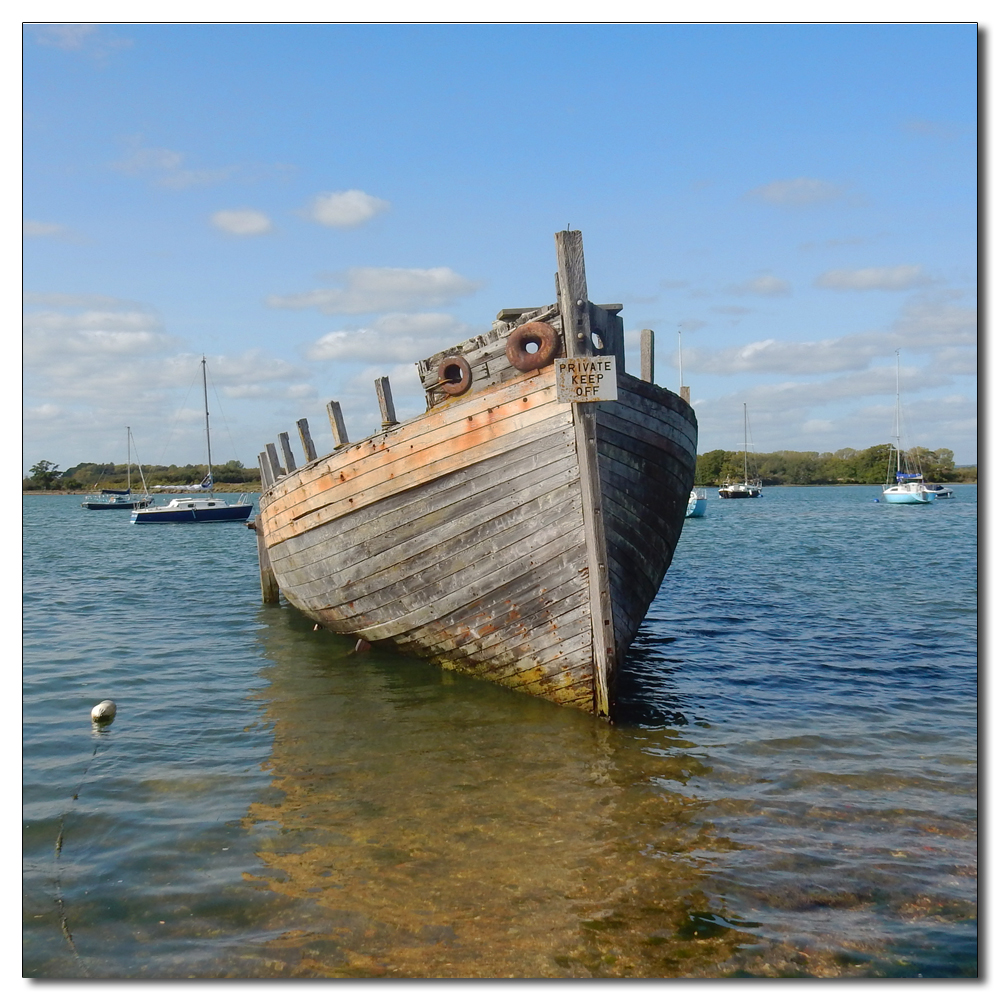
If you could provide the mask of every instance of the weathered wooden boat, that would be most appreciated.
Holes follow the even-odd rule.
[[[625,373],[621,305],[596,305],[588,300],[581,233],[557,232],[558,302],[545,307],[502,310],[490,331],[417,363],[426,396],[426,413],[397,423],[386,378],[376,382],[383,414],[383,431],[349,444],[338,403],[328,404],[335,451],[318,458],[305,419],[298,422],[307,462],[297,468],[285,432],[279,436],[285,465],[271,443],[260,456],[263,490],[256,527],[265,601],[279,595],[326,628],[374,643],[387,643],[440,665],[603,716],[614,716],[616,674],[668,569],[683,523],[696,467],[697,422],[690,404],[652,381],[651,332],[640,378]]]

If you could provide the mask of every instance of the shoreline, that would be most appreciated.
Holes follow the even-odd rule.
[[[822,483],[818,484],[802,483],[793,483],[773,484],[763,483],[764,489],[795,488],[841,488],[862,486],[883,487],[885,483]],[[217,484],[213,490],[204,492],[241,494],[239,493],[262,493],[260,484],[253,485],[235,484]],[[94,494],[93,490],[70,491],[66,490],[22,490],[22,496],[88,496]],[[948,486],[978,485],[978,479],[965,481],[947,482]],[[704,489],[718,489],[720,484],[695,484],[695,488]],[[156,491],[152,496],[164,496],[181,495],[172,491]]]

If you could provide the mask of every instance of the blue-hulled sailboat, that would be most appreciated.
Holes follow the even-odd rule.
[[[201,363],[202,367],[208,471],[200,486],[193,488],[208,492],[208,496],[196,496],[174,497],[168,504],[152,506],[133,511],[130,521],[134,524],[139,523],[247,521],[253,512],[253,502],[247,500],[246,494],[241,494],[237,502],[232,503],[216,498],[212,492],[213,481],[207,384],[206,359],[203,355]]]

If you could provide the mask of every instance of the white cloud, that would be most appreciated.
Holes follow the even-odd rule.
[[[323,193],[315,198],[305,213],[309,219],[323,225],[336,228],[354,228],[366,222],[377,214],[386,211],[391,207],[389,202],[356,189],[343,191]]]
[[[479,285],[446,267],[425,269],[385,268],[356,268],[348,270],[344,288],[319,289],[296,295],[267,297],[266,304],[275,308],[316,308],[324,314],[357,314],[426,308],[444,305],[461,296],[472,294]]]
[[[305,352],[307,359],[315,361],[335,361],[347,360],[375,362],[379,360],[411,363],[466,340],[476,332],[472,328],[448,315],[435,313],[413,314],[392,313],[380,317],[366,327],[329,332],[307,347]]]
[[[68,50],[80,49],[97,31],[97,25],[93,23],[63,23],[38,26],[32,28],[36,41],[40,44]]]
[[[930,298],[920,297],[909,300],[902,309],[899,317],[889,328],[816,341],[781,341],[771,338],[744,345],[711,350],[695,347],[685,349],[685,368],[703,374],[726,375],[769,372],[793,375],[816,375],[826,373],[860,371],[868,369],[874,359],[889,356],[897,349],[926,353],[939,357],[941,369],[956,374],[975,371],[976,312],[955,303],[956,294],[948,293]]]
[[[292,384],[285,386],[266,384],[255,382],[226,386],[223,391],[227,398],[236,399],[261,399],[312,400],[317,397],[317,392],[314,386],[307,383]]]
[[[978,370],[977,359],[975,352],[961,347],[946,347],[935,352],[934,359],[934,366],[939,371],[950,375],[967,376],[975,376]]]
[[[79,52],[96,59],[101,60],[114,51],[131,46],[133,40],[121,37],[110,37],[94,23],[68,23],[36,24],[28,26],[37,44],[60,49],[67,52]]]
[[[349,433],[353,441],[378,430],[381,425],[381,413],[374,385],[376,378],[388,376],[395,411],[398,420],[405,420],[425,411],[426,399],[414,364],[402,364],[389,367],[383,364],[370,366],[353,376],[343,387],[338,400],[342,404]]]
[[[859,352],[854,344],[843,338],[814,342],[796,343],[776,340],[771,338],[740,346],[725,348],[713,351],[695,347],[685,350],[685,366],[693,372],[704,374],[727,375],[750,373],[816,374],[826,372],[865,369],[870,363],[872,355],[869,351]]]
[[[871,237],[858,237],[838,239],[834,238],[821,241],[811,241],[800,243],[798,249],[804,251],[811,251],[817,249],[838,249],[844,247],[852,247],[870,245],[887,235],[882,233]]]
[[[129,144],[133,147],[126,158],[113,164],[116,169],[128,174],[136,174],[149,171],[156,172],[168,172],[177,170],[183,162],[184,157],[182,153],[164,148],[141,147],[138,140],[134,140]]]
[[[60,224],[50,223],[35,220],[23,219],[23,235],[28,238],[51,237],[64,237],[69,234],[69,230]]]
[[[789,206],[800,206],[831,201],[841,196],[844,191],[843,187],[819,179],[802,177],[793,179],[775,181],[752,190],[748,193],[748,197],[767,202],[771,204]]]
[[[962,130],[953,124],[922,119],[910,119],[901,126],[903,130],[912,134],[947,140],[956,138]]]
[[[25,304],[48,306],[53,308],[78,309],[118,309],[133,308],[135,304],[110,296],[86,294],[46,293],[27,292],[22,296]]]
[[[681,320],[679,325],[683,331],[694,332],[705,327],[708,324],[700,319],[692,318]]]
[[[838,290],[875,290],[892,291],[907,290],[928,284],[931,280],[920,265],[901,265],[893,267],[860,269],[856,270],[830,270],[817,277],[815,284],[820,287]]]
[[[65,308],[34,311],[25,313],[23,348],[25,375],[32,391],[50,401],[86,403],[102,409],[158,399],[166,391],[190,385],[198,371],[198,356],[185,353],[169,354],[180,346],[180,339],[165,332],[158,318],[150,311],[124,305],[116,308],[114,299],[101,296],[34,296]],[[282,399],[288,395],[287,385],[301,380],[306,373],[301,367],[251,350],[239,356],[208,359],[212,380],[220,392],[238,395],[249,385],[281,386],[270,393]],[[89,300],[104,303],[104,308],[73,308]]]
[[[807,434],[812,435],[829,433],[835,429],[836,425],[834,421],[827,419],[808,419],[802,425],[802,431]]]
[[[961,296],[951,291],[935,296],[921,296],[910,299],[904,305],[899,319],[893,324],[892,329],[900,341],[898,346],[915,347],[945,347],[957,345],[975,345],[977,336],[977,313],[975,309],[958,305],[954,302]]]
[[[201,401],[200,354],[182,350],[182,341],[168,333],[154,310],[107,296],[35,292],[25,296],[31,304],[24,318],[23,383],[25,458],[28,465],[41,458],[57,461],[64,468],[81,461],[124,461],[124,426],[131,425],[145,463],[204,461],[204,412]],[[233,456],[253,465],[253,455],[289,417],[293,420],[322,407],[315,387],[308,383],[311,373],[304,365],[249,349],[237,356],[208,356],[209,397],[212,414],[213,451],[220,462]]]
[[[228,179],[236,172],[237,168],[232,166],[212,169],[191,169],[183,166],[186,154],[173,150],[160,147],[147,147],[142,144],[142,137],[133,137],[129,142],[130,149],[125,158],[112,164],[115,169],[130,176],[150,176],[157,185],[178,190],[216,183]]]
[[[764,296],[784,296],[790,294],[791,286],[788,282],[771,274],[763,274],[734,286],[730,286],[729,291],[735,294],[748,294]]]
[[[270,218],[263,212],[253,209],[237,209],[235,210],[221,210],[211,214],[210,221],[215,227],[231,235],[244,237],[262,235],[271,231],[273,227]]]
[[[894,364],[870,368],[862,372],[840,375],[830,379],[811,382],[788,382],[770,386],[760,385],[754,387],[752,394],[761,400],[770,395],[776,408],[790,407],[810,407],[869,396],[893,396],[895,392],[896,369]],[[904,365],[901,369],[901,378],[908,394],[927,389],[953,385],[953,379],[948,375],[937,371],[931,366],[920,368]]]

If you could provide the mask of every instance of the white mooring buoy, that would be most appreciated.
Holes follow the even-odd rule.
[[[111,700],[104,700],[95,706],[91,711],[91,717],[93,722],[98,723],[110,723],[115,717],[117,709],[116,703]]]

